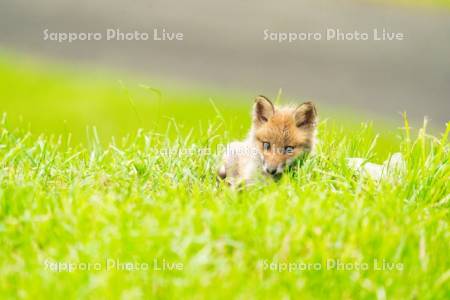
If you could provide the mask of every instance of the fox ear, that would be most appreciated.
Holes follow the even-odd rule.
[[[296,126],[300,128],[300,127],[315,126],[316,122],[317,116],[316,108],[312,102],[306,102],[302,104],[295,110],[294,116],[296,124]]]
[[[261,124],[268,121],[273,115],[275,111],[274,107],[272,103],[269,99],[264,96],[261,95],[256,97],[253,112],[253,119],[255,123]]]

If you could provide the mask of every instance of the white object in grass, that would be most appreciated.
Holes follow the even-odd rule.
[[[401,153],[394,153],[382,164],[376,164],[369,162],[362,158],[348,158],[347,163],[348,167],[354,170],[359,172],[361,175],[370,177],[374,180],[380,180],[383,176],[387,176],[404,172],[406,169],[406,164],[403,157]]]

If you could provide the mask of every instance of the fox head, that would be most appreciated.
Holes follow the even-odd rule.
[[[263,96],[258,96],[255,100],[253,111],[253,121],[251,135],[263,163],[263,171],[267,174],[274,176],[282,173],[284,169],[288,166],[300,155],[305,152],[311,151],[314,145],[317,114],[313,102],[306,102],[298,106],[275,107],[269,99]]]

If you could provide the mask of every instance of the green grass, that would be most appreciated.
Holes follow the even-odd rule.
[[[336,122],[323,120],[319,127],[320,144],[316,155],[308,157],[298,171],[285,174],[280,182],[251,187],[238,192],[216,182],[217,145],[245,135],[249,122],[249,103],[241,101],[241,97],[203,90],[188,92],[158,85],[163,98],[138,87],[137,81],[127,81],[125,85],[132,100],[128,101],[118,82],[78,71],[70,71],[10,62],[0,59],[2,109],[8,113],[0,123],[0,293],[2,299],[33,298],[184,299],[277,298],[326,299],[446,299],[450,293],[449,158],[448,127],[442,135],[430,136],[425,130],[415,133],[399,122],[395,135],[383,140],[385,134],[369,125],[343,126]],[[375,182],[358,176],[346,167],[345,158],[358,156],[374,161],[384,160],[393,150],[402,152],[408,165],[405,174]],[[321,270],[297,271],[280,271],[264,269],[265,263],[315,263],[321,265]],[[91,264],[91,271],[55,272],[46,268],[48,262]],[[149,265],[150,270],[106,270],[106,259]],[[328,259],[354,264],[368,264],[369,270],[338,270],[325,268]],[[154,260],[183,264],[183,271],[152,270]],[[404,265],[402,270],[373,270],[373,259]],[[236,97],[236,101],[223,102],[230,97]]]
[[[234,94],[193,88],[174,88],[173,84],[163,83],[153,80],[132,77],[125,74],[113,74],[102,71],[96,71],[37,62],[23,57],[3,53],[0,57],[0,111],[8,113],[8,121],[11,126],[29,129],[32,133],[63,134],[71,134],[75,143],[86,142],[86,129],[96,126],[101,141],[108,142],[111,136],[122,137],[141,128],[163,133],[176,121],[179,133],[188,134],[194,126],[198,129],[207,127],[216,114],[215,103],[220,103],[220,114],[228,120],[227,131],[238,133],[248,125],[238,120],[248,120],[248,108],[252,101],[251,97],[245,102]],[[197,129],[194,134],[202,134]]]
[[[72,144],[87,143],[90,135],[86,133],[95,126],[100,141],[104,144],[108,144],[112,137],[121,138],[142,129],[165,135],[169,134],[172,139],[190,134],[196,137],[205,137],[207,127],[223,119],[216,133],[222,135],[222,142],[237,138],[243,138],[247,133],[250,122],[250,111],[255,95],[263,93],[274,99],[279,91],[254,91],[247,93],[189,86],[153,79],[131,76],[127,74],[88,69],[42,62],[5,52],[0,50],[0,113],[7,113],[9,127],[22,128],[34,134],[61,135],[70,136]],[[317,101],[320,118],[334,124],[339,124],[350,134],[356,134],[362,121],[372,118],[359,111],[352,111],[347,108],[327,107]],[[390,152],[398,151],[397,139],[400,116],[398,121],[376,119],[374,131],[383,132],[375,147],[376,159],[381,160]]]

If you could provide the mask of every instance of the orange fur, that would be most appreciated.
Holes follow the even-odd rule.
[[[317,115],[315,107],[313,103],[309,102],[304,103],[297,107],[292,106],[288,106],[277,108],[265,96],[258,96],[255,100],[253,111],[253,123],[248,138],[241,142],[234,142],[229,145],[223,159],[223,163],[220,169],[219,174],[222,179],[226,179],[232,184],[243,181],[250,181],[259,173],[274,175],[280,175],[286,166],[287,166],[301,154],[312,150],[314,146],[316,129]]]

